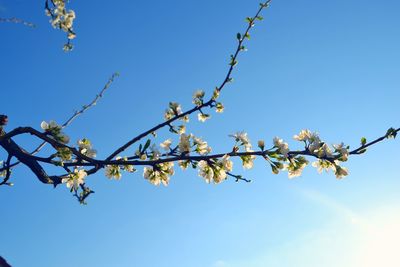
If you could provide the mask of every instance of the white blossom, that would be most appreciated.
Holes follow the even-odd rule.
[[[164,116],[165,120],[169,120],[178,115],[182,114],[182,110],[180,104],[176,102],[170,102],[169,104],[169,108],[165,111]]]
[[[327,172],[331,169],[335,170],[334,165],[328,161],[324,160],[319,160],[312,163],[313,168],[314,167],[317,168],[318,173],[320,173],[320,174],[325,170]]]
[[[289,160],[289,164],[285,164],[284,167],[288,172],[288,175],[290,179],[301,175],[304,168],[308,165],[308,161],[302,156],[299,156],[298,158],[292,159]]]
[[[242,132],[244,131],[240,132],[237,132],[229,136],[234,138],[236,142],[240,142],[241,145],[244,145],[246,150],[251,149],[251,144],[246,132]]]
[[[289,149],[288,143],[286,143],[281,139],[278,137],[276,137],[273,139],[273,143],[276,148],[278,148],[279,153],[281,154],[286,158],[288,157]]]
[[[78,190],[80,185],[84,183],[87,176],[87,175],[86,171],[82,169],[78,170],[79,169],[74,169],[74,172],[69,174],[67,177],[62,179],[62,183],[65,183],[68,188],[71,188],[71,190]]]
[[[320,143],[320,147],[317,149],[316,149],[313,151],[312,152],[320,158],[331,158],[333,157],[332,152],[329,146],[325,143]]]
[[[190,135],[182,134],[181,133],[179,143],[178,148],[179,146],[179,151],[182,153],[189,153],[191,148],[190,143]]]
[[[211,117],[210,116],[209,114],[198,113],[198,119],[200,122],[204,122]]]
[[[343,167],[342,167],[338,165],[340,163],[337,161],[336,160],[334,166],[333,164],[335,174],[337,179],[340,179],[348,175],[349,173],[347,168]]]
[[[153,144],[150,148],[151,154],[152,154],[151,157],[152,160],[156,160],[160,158],[161,154],[161,153],[157,147],[157,146]]]
[[[180,118],[180,120],[184,121],[186,123],[188,123],[190,119],[189,120],[189,115],[186,115]]]
[[[160,144],[160,147],[167,151],[170,150],[170,147],[172,143],[172,140],[170,139],[168,139],[166,140]]]
[[[195,104],[197,106],[201,106],[203,103],[203,99],[205,95],[205,92],[202,90],[197,90],[193,95],[193,104]]]
[[[195,151],[201,155],[203,155],[207,154],[211,152],[211,148],[208,146],[207,142],[203,141],[202,139],[197,137],[193,137],[193,141],[195,146],[196,146]]]
[[[166,186],[168,185],[170,178],[174,173],[174,168],[173,170],[174,163],[172,162],[164,162],[166,163],[161,163],[157,165],[153,168],[154,167],[145,167],[144,170],[143,175],[145,179],[149,180],[150,183],[157,186],[161,184],[161,183]]]
[[[179,103],[175,102],[170,102],[169,106],[172,111],[177,115],[180,115],[182,112],[181,105]]]
[[[55,121],[50,121],[48,124],[46,121],[42,121],[41,126],[41,127],[44,131],[52,136],[55,140],[65,144],[69,143],[70,139],[69,137],[62,132],[62,126],[58,125]]]
[[[64,147],[61,147],[57,148],[57,154],[56,152],[57,157],[58,157],[63,161],[68,161],[72,160],[72,155],[73,157],[72,151],[68,148]]]
[[[189,166],[190,165],[190,161],[188,160],[180,160],[182,161],[178,161],[178,165],[180,166],[182,170],[186,170]]]
[[[199,176],[203,177],[207,183],[210,183],[214,176],[214,172],[212,168],[210,167],[206,161],[202,160],[200,162],[199,160],[198,166],[199,172]]]
[[[110,179],[120,180],[122,176],[121,169],[119,165],[107,165],[105,168],[105,175]]]
[[[303,170],[305,166],[304,167],[295,169],[293,170],[288,170],[288,176],[290,179],[301,176]]]
[[[255,155],[244,155],[246,156],[241,156],[243,168],[248,169],[249,169],[253,168],[254,164],[254,161],[256,157]],[[253,152],[252,150],[248,150],[247,152]]]
[[[49,9],[51,10],[46,9],[46,15],[51,17],[50,21],[51,25],[55,28],[58,28],[62,30],[67,33],[67,38],[70,40],[75,38],[76,36],[74,32],[73,31],[73,24],[74,20],[76,17],[75,13],[72,9],[67,11],[65,7],[65,1],[63,0],[53,0],[54,7]],[[68,50],[68,51],[72,49],[64,46],[64,50]],[[68,45],[70,45],[69,42]]]
[[[335,152],[339,153],[340,157],[340,158],[342,161],[346,161],[348,160],[349,152],[347,148],[345,146],[343,142],[339,144],[334,144],[333,146],[335,150]]]
[[[226,180],[227,176],[227,174],[225,170],[220,166],[216,164],[213,169],[214,175],[213,173],[213,178],[212,178],[214,183],[217,184],[221,183],[222,181]]]
[[[230,156],[228,155],[224,155],[220,161],[221,164],[225,171],[229,172],[232,171],[233,167],[233,163],[230,159]]]
[[[118,166],[120,167],[119,168],[125,171],[132,173],[136,171],[136,170],[133,165],[130,165],[122,164]],[[115,160],[124,161],[128,161],[128,158],[127,157],[123,157],[123,158],[119,156],[115,158],[117,159]],[[122,177],[122,174],[121,175]]]
[[[306,166],[305,164],[303,165],[301,165],[301,167],[294,169],[288,169],[288,176],[290,179],[293,178],[300,176],[301,176],[303,170]]]
[[[293,139],[300,141],[309,141],[312,135],[311,131],[307,129],[303,130],[302,129],[298,135],[294,135]]]
[[[77,145],[78,143],[79,152],[87,156],[88,157],[92,158],[96,157],[97,153],[97,151],[96,150],[92,148],[92,145],[89,139],[83,138],[85,139],[78,140]]]
[[[178,134],[184,134],[186,131],[186,126],[185,125],[181,125],[179,126],[178,127]]]

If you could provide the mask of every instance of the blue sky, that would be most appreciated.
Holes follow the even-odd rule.
[[[195,171],[177,171],[168,187],[154,187],[142,178],[141,173],[123,176],[121,181],[109,181],[101,172],[87,181],[96,192],[89,200],[89,206],[80,206],[65,188],[44,186],[24,167],[14,170],[13,188],[0,188],[0,201],[2,205],[0,252],[14,266],[48,267],[91,266],[189,267],[340,266],[400,266],[400,260],[392,247],[398,247],[400,215],[398,140],[390,140],[372,148],[366,155],[350,159],[345,165],[351,172],[346,179],[339,181],[331,174],[319,174],[309,166],[300,177],[290,181],[285,173],[273,176],[266,163],[258,159],[253,170],[243,171],[240,162],[235,162],[236,170],[254,181],[250,184],[227,181],[218,186],[205,184]],[[133,136],[162,121],[163,112],[169,101],[177,101],[187,108],[191,107],[191,94],[200,87],[210,93],[224,78],[230,53],[234,50],[236,33],[245,27],[244,18],[255,13],[259,1],[248,0],[188,1],[129,1],[97,2],[72,1],[70,6],[77,12],[75,50],[68,54],[63,53],[64,34],[51,29],[40,2],[0,0],[0,17],[18,17],[38,24],[35,29],[13,24],[0,24],[1,78],[2,112],[10,116],[9,128],[28,125],[39,128],[41,120],[63,121],[75,110],[92,99],[113,72],[118,71],[121,75],[98,105],[77,120],[66,131],[73,140],[84,137],[90,138],[102,157]],[[391,126],[399,127],[398,101],[399,97],[400,27],[399,1],[275,1],[264,13],[265,20],[254,28],[247,52],[240,57],[234,81],[220,96],[226,108],[222,115],[212,113],[213,119],[203,125],[192,120],[188,131],[206,139],[216,153],[231,150],[232,142],[227,135],[245,129],[253,142],[264,138],[269,143],[275,135],[285,138],[293,149],[300,148],[291,137],[304,128],[318,131],[328,143],[344,142],[355,148],[363,135],[370,140],[383,134]],[[31,136],[18,139],[27,149],[37,143]],[[167,136],[168,132],[159,132],[159,143]]]

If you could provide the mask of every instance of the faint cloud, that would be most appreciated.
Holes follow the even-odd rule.
[[[317,191],[308,189],[306,190],[303,189],[299,191],[304,197],[320,205],[324,206],[329,209],[336,213],[337,215],[342,216],[349,222],[352,224],[356,224],[360,222],[360,217],[353,211],[348,207],[340,203],[334,199]]]
[[[215,262],[212,266],[213,267],[230,267],[230,266],[227,262],[222,260],[219,260]]]

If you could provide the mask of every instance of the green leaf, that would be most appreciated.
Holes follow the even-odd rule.
[[[269,152],[268,151],[268,156],[272,158],[278,158],[280,156],[278,152],[277,154],[277,150]]]
[[[396,129],[392,128],[389,128],[386,134],[386,137],[389,138],[396,138],[397,134]]]
[[[147,142],[146,142],[142,152],[146,151],[149,146],[150,146],[151,142],[150,138],[149,140],[148,138]]]
[[[240,40],[241,40],[241,33],[237,33],[237,39]]]
[[[231,60],[229,64],[229,65],[233,66],[237,65],[238,62],[237,61],[233,55],[231,55]]]
[[[362,137],[361,140],[361,145],[363,146],[367,143],[367,139],[364,137]]]

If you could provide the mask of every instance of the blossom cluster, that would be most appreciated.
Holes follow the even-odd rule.
[[[145,167],[143,173],[144,178],[148,180],[151,183],[157,186],[161,184],[161,183],[166,186],[169,184],[170,176],[174,175],[174,163],[172,162],[164,162],[166,163],[161,163],[156,165],[152,167]]]
[[[326,143],[321,140],[318,133],[307,130],[302,130],[299,134],[294,136],[295,140],[304,142],[306,151],[320,159],[312,164],[312,165],[317,168],[320,173],[324,170],[326,171],[333,170],[337,178],[341,178],[347,176],[348,172],[347,168],[339,166],[340,162],[344,162],[348,160],[349,152],[349,147],[343,143],[337,144],[333,144],[332,148]]]
[[[199,176],[203,177],[207,183],[215,182],[213,183],[218,184],[219,184],[227,178],[227,173],[233,170],[233,163],[230,159],[230,155],[224,155],[221,159],[215,160],[216,159],[208,160],[203,160],[199,161],[197,165],[199,170]]]
[[[234,166],[230,155],[239,156],[244,169],[251,169],[254,165],[254,161],[257,155],[261,156],[270,163],[273,173],[277,174],[282,170],[286,170],[290,179],[301,175],[303,170],[310,163],[304,156],[311,156],[318,159],[311,164],[320,172],[332,170],[338,179],[348,175],[347,169],[340,166],[340,162],[347,161],[349,154],[349,147],[341,143],[330,146],[321,140],[318,133],[303,129],[299,134],[292,137],[297,141],[303,142],[305,147],[304,151],[291,152],[288,143],[278,137],[272,139],[272,148],[265,150],[265,143],[262,139],[257,142],[257,146],[261,151],[256,152],[252,149],[252,145],[246,132],[237,132],[229,136],[236,140],[231,153],[218,157],[208,156],[212,150],[206,141],[192,134],[181,133],[177,145],[172,148],[173,140],[169,138],[157,146],[148,139],[144,146],[140,145],[135,154],[137,158],[143,161],[148,160],[153,163],[143,169],[143,177],[154,185],[168,185],[171,177],[174,173],[174,161],[184,170],[190,166],[198,170],[198,174],[208,183],[218,184],[227,179],[228,175],[237,176],[230,174]],[[107,178],[117,180],[121,179],[123,171],[130,172],[136,172],[135,166],[123,162],[128,161],[128,157],[116,157],[117,164],[110,164],[105,166],[105,174]],[[77,168],[61,181],[72,191],[76,191],[85,181],[87,174],[85,170]],[[69,139],[62,131],[62,127],[53,121],[48,122],[42,122],[41,126],[44,131],[56,140],[64,144],[68,143]],[[85,138],[77,141],[77,149],[81,154],[93,159],[97,153],[88,139]],[[182,114],[181,106],[177,103],[171,102],[165,116],[165,120]],[[59,147],[56,155],[63,161],[74,161],[70,147]],[[197,91],[193,97],[193,104],[201,105],[205,94],[201,91]],[[161,162],[156,161],[169,157],[178,156],[174,160]],[[190,153],[198,154],[200,158],[192,159]],[[160,149],[167,152],[161,154]]]
[[[70,138],[62,131],[62,127],[54,121],[48,122],[44,121],[41,123],[41,127],[45,132],[45,133],[51,137],[56,141],[62,144],[67,144],[70,142]],[[87,174],[85,170],[78,167],[80,166],[76,166],[73,172],[69,173],[66,177],[62,179],[62,183],[65,183],[67,187],[71,189],[71,191],[77,191],[80,185],[84,184]],[[60,161],[53,161],[54,165],[64,166],[64,162],[77,162],[77,159],[73,157],[73,153],[70,147],[64,146],[55,146],[57,151],[54,155]],[[77,141],[76,150],[83,155],[90,158],[95,158],[97,153],[98,152],[94,149],[90,140],[86,138],[84,138]]]
[[[86,138],[80,140],[78,140],[77,145],[78,143],[79,152],[84,155],[90,158],[95,158],[97,154],[97,151],[94,149],[93,148],[90,140]]]
[[[242,149],[249,154],[245,155],[241,155],[240,158],[242,160],[242,164],[245,169],[249,169],[253,168],[254,164],[254,159],[255,161],[256,156],[251,154],[253,152],[252,147],[250,140],[247,135],[247,133],[242,131],[243,132],[237,132],[229,136],[235,139],[235,144],[232,151],[236,152],[240,151],[240,148],[244,148]]]
[[[136,170],[133,165],[130,165],[123,164],[119,165],[107,165],[105,168],[105,175],[110,179],[120,180],[122,176],[122,171],[124,171],[132,173],[136,171]],[[126,161],[128,160],[127,157],[116,157],[116,160],[119,161]]]
[[[51,121],[48,123],[45,121],[44,120],[41,124],[41,128],[48,134],[55,139],[55,140],[64,144],[68,144],[70,140],[70,138],[62,132],[62,126],[58,125],[55,121]]]
[[[79,186],[85,183],[85,179],[87,176],[86,170],[75,168],[73,172],[69,174],[66,178],[62,179],[62,183],[65,183],[67,187],[71,189],[71,191],[77,191],[79,188]]]
[[[50,22],[53,27],[60,29],[67,33],[67,37],[68,41],[63,47],[64,51],[69,51],[73,49],[73,45],[69,42],[76,37],[76,35],[73,30],[73,23],[76,16],[74,10],[67,10],[65,6],[65,0],[52,0],[53,6],[50,8],[46,1],[46,7],[45,11],[47,16],[51,17]]]
[[[197,117],[200,122],[204,122],[211,118],[211,115],[203,112],[200,108],[203,106],[204,102],[205,92],[202,90],[196,90],[192,97],[192,103],[199,108],[199,112],[197,115]],[[164,119],[168,121],[182,114],[182,109],[180,104],[176,102],[170,102],[168,107],[164,113]],[[224,111],[224,105],[220,102],[216,102],[216,100],[219,96],[219,90],[215,88],[213,95],[211,99],[212,103],[211,107],[215,107],[216,112],[221,113]],[[184,133],[186,128],[183,124],[177,130],[173,127],[171,127],[173,132],[180,134]],[[189,122],[189,116],[185,115],[178,118],[186,123]]]
[[[181,154],[188,154],[191,152],[195,152],[200,155],[205,155],[211,152],[212,151],[211,147],[209,147],[207,142],[202,140],[201,138],[197,137],[192,134],[187,135],[185,134],[181,134],[179,140],[178,148]]]
[[[265,143],[263,140],[259,140],[257,144],[261,151],[261,156],[270,163],[273,173],[277,174],[282,170],[288,171],[289,178],[292,178],[300,176],[305,167],[310,163],[303,155],[308,155],[319,159],[311,165],[317,168],[319,172],[333,170],[337,178],[342,178],[348,175],[348,169],[340,166],[340,162],[347,161],[349,154],[349,147],[344,145],[343,143],[337,144],[333,144],[331,147],[320,139],[318,133],[307,130],[302,130],[299,134],[294,136],[293,138],[298,141],[304,142],[305,146],[305,151],[298,153],[293,153],[290,151],[288,143],[278,137],[272,139],[273,146],[270,150],[265,150]],[[252,146],[246,132],[237,132],[237,133],[230,135],[236,142],[233,148],[233,152],[239,152],[241,147],[242,147],[246,153],[240,155],[244,168],[249,169],[253,167],[255,156],[251,148]]]

